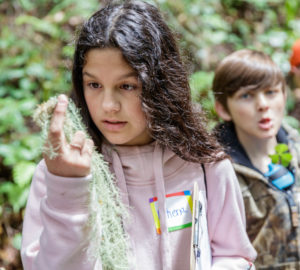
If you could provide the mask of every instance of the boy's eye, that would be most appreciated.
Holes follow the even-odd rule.
[[[134,90],[137,88],[135,85],[129,84],[122,84],[120,87],[121,89],[129,91]]]
[[[248,93],[245,93],[239,96],[241,97],[239,98],[244,99],[248,99],[252,96]]]
[[[273,95],[277,93],[277,90],[270,89],[266,91],[266,94],[269,95]]]

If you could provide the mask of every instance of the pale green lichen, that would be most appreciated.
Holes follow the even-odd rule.
[[[102,155],[94,149],[92,156],[91,172],[92,176],[92,180],[90,184],[89,212],[89,221],[88,225],[89,237],[89,241],[88,253],[90,258],[101,262],[103,270],[125,269],[129,269],[129,256],[128,237],[125,233],[122,224],[122,218],[128,218],[128,210],[121,201],[119,193],[113,176],[109,170],[108,165],[104,160]],[[48,132],[52,115],[57,101],[57,97],[52,97],[45,103],[39,105],[33,117],[34,121],[40,126],[42,139],[44,140],[43,153],[50,158],[55,158],[57,155],[57,149],[54,149],[48,141]],[[85,132],[88,139],[90,137],[83,123],[78,109],[70,99],[64,124],[64,132],[68,143],[76,131],[80,130]]]

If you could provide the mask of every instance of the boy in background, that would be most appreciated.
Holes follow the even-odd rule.
[[[258,51],[244,49],[235,52],[223,59],[216,70],[213,85],[216,112],[225,121],[215,128],[218,139],[224,146],[227,153],[231,156],[243,195],[246,213],[248,235],[258,254],[255,264],[257,269],[300,269],[300,243],[298,219],[297,187],[299,182],[300,138],[297,131],[282,123],[285,110],[286,94],[284,76],[276,64],[265,54]],[[275,154],[275,148],[279,144],[288,144],[288,150],[293,156],[287,167],[280,164],[272,164],[270,155]]]

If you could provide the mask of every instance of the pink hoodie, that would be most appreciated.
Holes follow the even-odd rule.
[[[130,244],[132,251],[136,258],[136,269],[151,270],[163,269],[182,270],[189,269],[191,227],[168,232],[166,217],[165,195],[186,190],[192,191],[194,181],[198,182],[199,188],[205,192],[205,187],[202,168],[199,164],[184,161],[169,150],[163,150],[155,143],[144,146],[116,147],[116,149],[104,148],[104,154],[117,178],[118,184],[122,194],[123,202],[130,205],[131,222],[126,222],[124,226],[130,238]],[[88,217],[87,205],[90,176],[83,178],[66,178],[53,175],[48,172],[43,160],[37,167],[33,180],[25,214],[21,255],[25,270],[101,270],[101,266],[96,268],[95,263],[87,260],[86,247],[88,247],[86,225]],[[244,206],[238,183],[232,167],[228,159],[223,161],[206,165],[207,188],[208,192],[207,211],[208,232],[211,245],[212,259],[212,270],[231,269],[229,270],[249,269],[249,263],[254,261],[256,254],[246,234],[245,227]],[[160,216],[161,234],[157,234],[150,206],[149,199],[157,196]]]

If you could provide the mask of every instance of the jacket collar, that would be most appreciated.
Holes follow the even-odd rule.
[[[264,174],[255,167],[251,162],[246,152],[243,147],[240,143],[238,139],[237,135],[235,131],[234,124],[231,122],[226,122],[218,125],[215,129],[216,135],[219,141],[225,148],[226,153],[229,154],[234,162],[235,163],[245,166],[254,170],[262,174]],[[280,143],[288,144],[288,135],[286,131],[281,127],[278,132],[276,136],[277,142]]]

